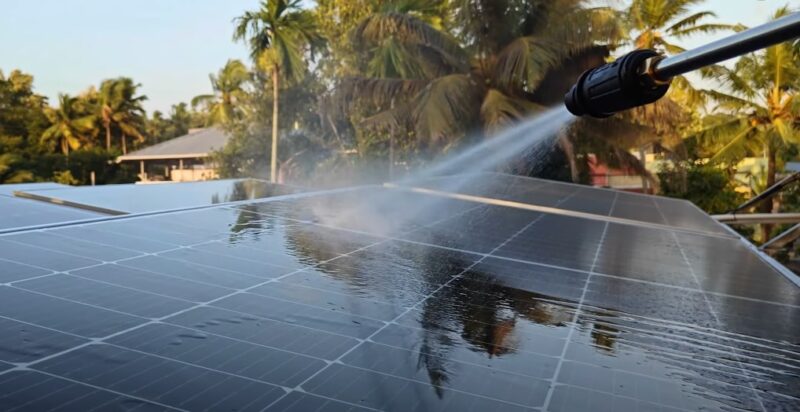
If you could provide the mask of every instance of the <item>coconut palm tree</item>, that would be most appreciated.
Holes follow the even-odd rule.
[[[380,11],[365,18],[352,33],[353,41],[365,51],[363,76],[343,79],[337,87],[338,98],[333,103],[340,106],[367,101],[376,112],[362,124],[389,130],[401,130],[413,137],[416,145],[445,151],[471,130],[481,129],[488,133],[562,99],[565,91],[583,69],[602,62],[609,51],[597,43],[620,38],[622,34],[612,9],[586,7],[581,0],[530,1],[516,0],[459,0],[448,3],[455,36],[438,30],[426,22],[424,15],[410,6],[427,6],[432,1],[414,0],[392,0],[383,2]],[[588,30],[574,30],[584,26]]]
[[[247,68],[241,61],[230,59],[219,72],[217,76],[209,75],[214,94],[200,95],[192,99],[191,103],[193,107],[202,104],[206,105],[208,112],[207,125],[216,124],[227,124],[243,116],[244,107],[243,103],[247,98],[246,86],[250,79],[250,74]]]
[[[712,23],[704,21],[710,18],[715,18],[716,14],[710,11],[704,11],[690,12],[690,7],[703,2],[703,0],[633,0],[627,10],[626,20],[630,26],[629,30],[632,34],[631,39],[632,45],[638,49],[652,49],[665,54],[678,54],[686,50],[674,42],[695,34],[705,34],[725,30],[737,30],[743,27],[739,25]],[[704,96],[696,91],[684,76],[677,76],[672,80],[671,97],[693,106],[704,102]],[[707,69],[704,73],[708,74]]]
[[[707,127],[700,131],[695,137],[708,148],[715,149],[711,162],[734,164],[747,155],[762,155],[767,162],[766,179],[766,188],[775,183],[780,151],[800,145],[800,62],[796,55],[796,46],[789,41],[768,48],[762,51],[741,57],[733,68],[719,67],[715,68],[716,78],[723,84],[724,90],[704,90],[716,103],[717,114],[706,118]],[[762,206],[762,212],[772,212],[777,203],[765,202]],[[784,7],[775,12],[774,19],[789,14],[789,8]],[[765,227],[762,239],[766,241],[769,227]]]
[[[69,155],[70,149],[74,150],[91,143],[91,139],[96,132],[95,126],[96,118],[94,115],[82,113],[77,106],[78,98],[72,97],[65,94],[59,94],[58,98],[59,102],[59,107],[55,109],[51,108],[46,110],[46,115],[51,124],[51,126],[45,130],[41,137],[42,141],[45,145],[57,147],[64,155]]]
[[[301,80],[306,72],[306,57],[313,59],[317,48],[322,40],[318,32],[316,22],[312,13],[300,8],[301,0],[262,0],[259,10],[246,12],[235,20],[236,26],[233,36],[234,40],[244,40],[248,42],[253,61],[268,73],[272,80],[273,99],[272,137],[270,177],[273,182],[277,179],[277,159],[279,99],[280,78],[292,83]]]
[[[141,103],[148,98],[143,95],[135,96],[140,84],[135,84],[131,78],[119,78],[102,81],[99,92],[100,108],[100,115],[106,135],[106,149],[111,150],[111,142],[112,128],[119,131],[121,146],[123,154],[127,154],[127,137],[132,137],[138,141],[144,141],[144,135],[145,113]]]

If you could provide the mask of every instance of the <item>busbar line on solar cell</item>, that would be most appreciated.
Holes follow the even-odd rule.
[[[701,285],[701,283],[678,238],[675,232],[671,232],[673,238],[677,245],[681,255],[688,268],[689,272],[696,283],[708,308],[709,312],[713,317],[718,328],[723,327],[716,312],[709,300],[707,295]],[[759,392],[754,386],[752,381],[752,377],[744,367],[741,361],[741,356],[735,347],[731,347],[731,349],[742,373],[750,379],[747,379],[748,385],[754,394],[762,411],[766,411],[766,408]],[[657,202],[653,202],[659,213],[663,215],[660,207]]]
[[[391,325],[396,325],[398,320],[413,310],[432,296],[452,283],[460,278],[471,269],[515,238],[539,221],[545,215],[539,215],[526,225],[490,251],[487,255],[482,257],[468,266],[459,273],[443,283],[432,292],[418,301],[417,303],[406,309],[400,314],[364,339],[344,353],[332,362],[321,369],[301,383],[296,386],[293,391],[305,392],[303,386],[322,373],[332,365],[337,364],[343,364],[342,359],[357,349],[366,342],[371,342],[374,337]],[[473,396],[483,397],[483,396],[467,392],[463,392]],[[506,401],[487,397],[487,399],[497,400],[502,402],[511,403]],[[451,388],[447,389],[458,393],[462,391]],[[274,404],[280,401],[284,397],[281,397],[272,404]],[[567,196],[561,201],[565,201],[572,196]],[[401,377],[397,377],[404,380],[409,380]],[[437,223],[427,225],[432,226]],[[529,407],[525,405],[518,406]]]
[[[550,388],[546,396],[542,410],[548,410],[552,401],[554,391],[557,386],[556,382],[560,373],[569,346],[576,327],[579,315],[581,312],[583,305],[593,273],[600,255],[600,250],[609,226],[609,222],[606,222],[602,233],[598,245],[588,276],[586,280],[574,314],[572,323],[569,330],[565,343],[559,358]],[[617,200],[618,194],[616,194],[612,203],[611,210],[613,210],[614,204]]]

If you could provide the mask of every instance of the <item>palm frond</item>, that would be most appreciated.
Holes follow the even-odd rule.
[[[376,78],[348,77],[341,80],[335,87],[331,104],[341,107],[350,107],[355,101],[364,101],[377,107],[381,110],[389,108],[393,101],[397,102],[408,101],[412,99],[431,82],[424,80],[388,79]]]
[[[715,33],[719,31],[728,30],[736,30],[737,26],[736,25],[722,24],[703,24],[685,28],[680,30],[676,30],[670,33],[673,36],[679,38],[694,35],[699,33],[708,34]]]
[[[747,99],[739,97],[719,91],[705,89],[707,90],[702,90],[702,93],[717,102],[717,107],[735,111],[746,109],[754,109],[759,110],[763,108],[757,104]]]
[[[696,26],[699,21],[707,17],[716,17],[716,14],[710,11],[702,11],[693,14],[682,19],[669,26],[666,30],[668,33],[672,33],[688,28]]]
[[[493,83],[503,90],[521,89],[532,92],[537,87],[548,71],[557,65],[563,58],[562,50],[555,44],[533,37],[520,37],[504,48],[498,56],[493,75]]]
[[[469,75],[459,74],[452,74],[432,81],[412,102],[412,116],[415,133],[418,139],[428,142],[433,145],[439,145],[448,138],[460,138],[468,131],[474,128],[479,118],[480,108],[484,94],[481,84]]]
[[[196,96],[192,99],[190,103],[192,107],[196,107],[199,105],[214,101],[216,97],[215,95],[211,94],[208,94],[204,95],[200,95]]]
[[[486,94],[480,108],[480,116],[486,133],[491,134],[519,120],[532,113],[543,110],[543,107],[526,100],[512,97],[507,95],[496,89],[489,89]]]
[[[730,140],[708,161],[713,164],[718,163],[731,163],[736,162],[744,158],[747,154],[747,140],[750,134],[754,131],[754,127],[750,126],[747,126],[739,130],[737,134],[730,136]]]
[[[452,60],[466,62],[466,57],[457,42],[442,32],[435,29],[418,18],[409,14],[393,12],[373,14],[369,16],[353,29],[351,36],[354,42],[364,48],[371,48],[389,38],[393,38],[400,42],[410,44],[420,44],[432,47],[449,55]]]

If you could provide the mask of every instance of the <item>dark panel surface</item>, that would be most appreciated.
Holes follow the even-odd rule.
[[[792,410],[800,392],[800,331],[798,289],[736,239],[533,212],[379,188],[369,188],[294,199],[140,217],[0,237],[1,281],[0,298],[0,389],[19,388],[0,402],[28,402],[46,411],[71,392],[89,409],[98,402],[146,401],[186,410],[426,410],[675,411]],[[543,199],[551,206],[603,215],[627,207],[624,213],[670,225],[668,213],[660,212],[651,198],[533,180],[502,178],[473,189]],[[28,381],[8,362],[26,362]],[[510,191],[492,186],[499,180],[512,182]]]
[[[0,316],[18,320],[36,325],[86,337],[100,337],[126,329],[144,322],[143,318],[111,311],[45,295],[5,286],[0,286]]]
[[[0,318],[0,361],[19,363],[29,362],[79,345],[89,341],[78,337],[5,318]]]
[[[80,382],[145,399],[158,399],[160,403],[181,409],[211,411],[221,408],[243,411],[259,411],[284,394],[282,389],[264,382],[199,367],[155,356],[107,345],[91,345],[39,363],[33,368]]]
[[[73,411],[89,411],[102,410],[125,411],[131,410],[152,412],[175,410],[168,407],[102,390],[38,372],[28,371],[19,371],[0,376],[0,410],[9,411],[58,411],[62,412]]]

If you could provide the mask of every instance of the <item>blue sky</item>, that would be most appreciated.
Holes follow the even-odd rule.
[[[142,84],[141,91],[148,96],[147,109],[167,111],[173,103],[190,100],[193,96],[210,92],[208,74],[216,71],[230,58],[247,59],[247,51],[244,45],[231,41],[232,19],[246,10],[257,7],[258,0],[139,0],[133,1],[103,0],[3,0],[0,9],[0,69],[6,72],[18,68],[34,75],[36,90],[52,99],[60,92],[75,94],[104,79],[124,75]],[[708,0],[701,8],[716,11],[721,21],[755,25],[766,20],[770,13],[778,7],[787,4],[800,8],[800,0]],[[681,42],[688,46],[702,44],[712,38],[700,37]]]

